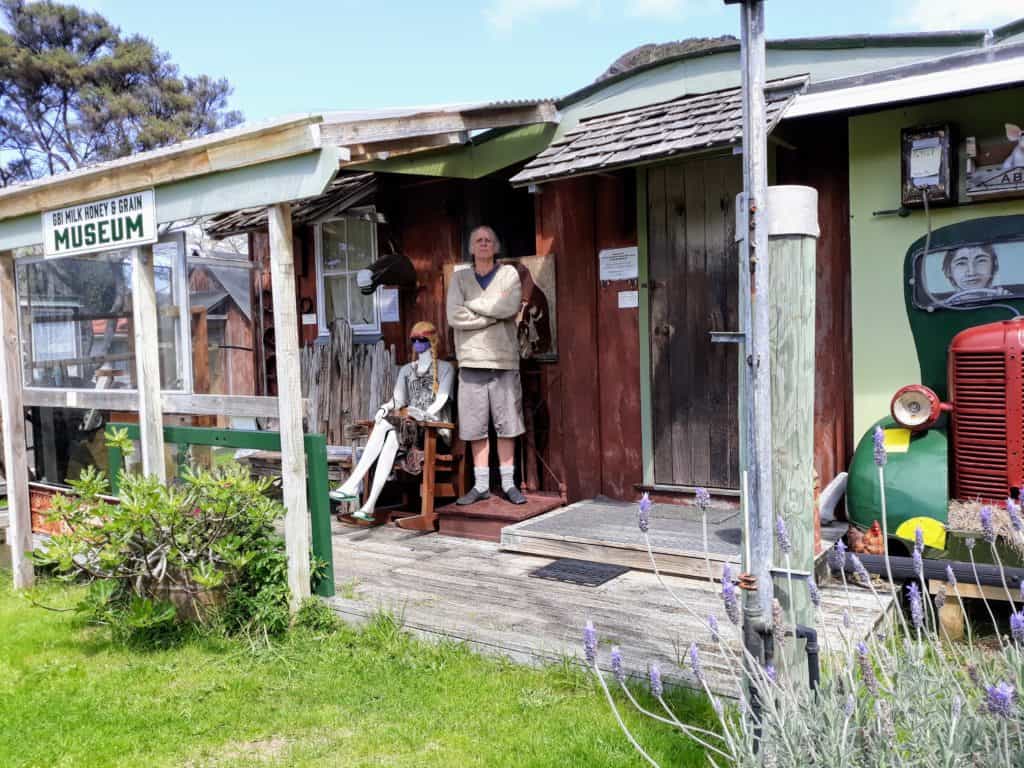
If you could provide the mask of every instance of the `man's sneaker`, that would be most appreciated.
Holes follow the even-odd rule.
[[[507,500],[508,501],[513,504],[519,505],[527,503],[527,500],[520,490],[516,486],[512,486],[504,492]]]
[[[491,495],[489,491],[480,491],[473,487],[464,495],[457,499],[456,504],[462,506],[466,506],[490,498]]]

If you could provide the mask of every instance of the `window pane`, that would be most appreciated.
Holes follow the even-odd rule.
[[[18,263],[17,277],[26,385],[61,388],[94,388],[105,379],[110,378],[109,388],[132,388],[136,387],[130,253],[122,251],[78,257]],[[158,303],[158,338],[162,384],[167,388],[180,388],[178,323],[181,315],[176,304],[176,250],[155,254],[155,280]]]
[[[322,225],[322,238],[321,243],[323,258],[323,267],[326,272],[346,269],[346,256],[348,247],[346,239],[346,224],[345,220],[340,220],[326,223]]]
[[[350,323],[354,326],[363,325],[376,326],[375,308],[375,294],[364,295],[360,292],[355,276],[351,275],[347,278],[349,285],[351,308]]]
[[[328,325],[332,324],[336,319],[348,319],[347,299],[346,294],[347,288],[346,277],[325,277],[325,298],[326,302],[325,315]]]
[[[356,219],[347,219],[348,233],[348,269],[354,271],[368,267],[375,259],[373,240],[375,223]]]

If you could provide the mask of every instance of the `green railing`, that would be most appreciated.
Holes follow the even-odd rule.
[[[327,598],[335,594],[327,464],[326,437],[321,434],[305,434],[304,438],[307,472],[307,500],[311,516],[312,552],[315,557],[326,563],[326,572],[314,587],[314,593]],[[164,426],[164,441],[171,444],[276,451],[281,451],[280,433],[276,432],[178,426]],[[123,462],[122,450],[109,446],[108,452],[111,489],[115,496],[119,490],[119,476]],[[115,429],[125,429],[132,440],[141,439],[138,424],[108,423],[107,433]]]

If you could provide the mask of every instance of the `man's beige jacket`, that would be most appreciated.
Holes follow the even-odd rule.
[[[520,364],[516,322],[521,302],[521,283],[516,269],[509,265],[501,265],[485,291],[477,281],[472,267],[455,271],[448,289],[446,305],[448,322],[454,332],[456,356],[461,367],[518,370]]]

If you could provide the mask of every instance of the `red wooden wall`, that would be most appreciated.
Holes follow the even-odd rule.
[[[602,494],[627,500],[636,496],[632,485],[642,481],[640,422],[638,309],[618,309],[618,291],[636,289],[635,280],[599,284],[598,253],[601,249],[636,244],[634,177],[632,173],[583,177],[546,184],[536,199],[536,253],[555,253],[557,276],[558,338],[559,361],[555,364],[540,364],[542,392],[549,414],[550,432],[543,455],[567,484],[570,501]],[[543,487],[550,487],[548,478],[544,478]]]
[[[818,190],[820,235],[817,246],[816,357],[815,418],[815,465],[821,485],[826,485],[838,472],[845,471],[852,457],[853,443],[849,204],[848,143],[847,120],[845,116],[824,116],[785,124],[785,138],[795,149],[777,148],[776,183],[808,185]]]

